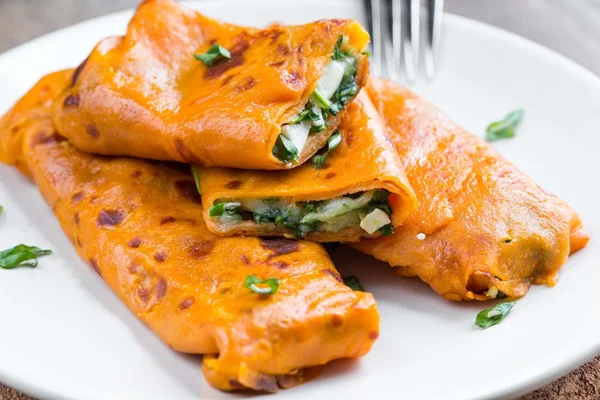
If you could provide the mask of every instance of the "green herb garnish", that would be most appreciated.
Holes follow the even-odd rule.
[[[3,212],[3,207],[4,206],[0,205],[0,216]]]
[[[496,296],[497,299],[503,299],[509,297],[506,294],[500,291],[498,291],[498,294]]]
[[[200,177],[200,169],[197,165],[193,165],[192,168],[192,173],[195,183],[198,193],[201,194]]]
[[[342,140],[342,136],[339,130],[338,130],[328,139],[326,151],[322,154],[318,154],[312,157],[312,162],[313,166],[318,169],[323,167],[327,157],[334,150],[338,147]]]
[[[392,224],[390,223],[378,229],[382,236],[389,236],[393,235],[394,231],[394,228]]]
[[[344,284],[350,288],[354,291],[364,291],[364,290],[357,276],[352,275],[352,276],[345,277],[343,278]]]
[[[289,124],[297,124],[305,120],[318,121],[320,118],[320,116],[310,109],[305,109],[299,114],[290,121]]]
[[[209,214],[211,217],[224,215],[224,213],[229,214],[237,214],[241,205],[239,202],[219,202],[209,209]]]
[[[502,120],[491,124],[487,127],[486,136],[486,140],[490,142],[495,141],[500,139],[511,138],[515,136],[515,130],[518,125],[522,119],[524,115],[524,109],[519,109],[510,113]]]
[[[497,324],[501,322],[505,316],[509,313],[515,304],[515,302],[507,302],[495,305],[493,308],[484,310],[477,314],[475,324],[481,328],[486,329]]]
[[[273,148],[272,152],[275,157],[280,160],[287,163],[292,162],[298,162],[298,158],[299,152],[295,145],[286,137],[282,134],[280,134]]]
[[[314,90],[313,94],[313,98],[322,109],[323,111],[327,111],[331,108],[332,104],[330,103],[329,99],[325,98],[325,96],[321,93],[319,89],[318,88]]]
[[[0,268],[7,269],[12,269],[21,266],[26,266],[34,268],[38,265],[37,257],[48,255],[52,253],[50,250],[43,250],[37,247],[21,244],[9,249],[0,252]]]
[[[353,55],[351,51],[342,51],[342,47],[345,39],[344,36],[340,36],[337,40],[335,45],[333,54],[331,58],[334,60],[338,61],[343,60],[347,58],[351,58]]]
[[[262,280],[257,277],[252,275],[248,275],[244,282],[244,287],[249,289],[256,293],[261,294],[266,294],[271,295],[277,292],[279,288],[280,283],[279,278],[271,278],[264,280]]]
[[[198,60],[202,62],[209,67],[214,65],[222,61],[231,59],[231,55],[229,51],[223,47],[216,43],[204,54],[193,54],[197,61]]]

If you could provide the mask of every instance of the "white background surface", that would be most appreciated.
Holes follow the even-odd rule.
[[[336,255],[336,264],[343,274],[355,273],[378,300],[382,316],[381,335],[372,352],[359,362],[338,362],[316,381],[279,394],[277,398],[373,398],[377,397],[466,399],[515,394],[554,378],[600,351],[600,315],[594,312],[600,301],[598,260],[600,252],[593,238],[600,229],[600,211],[597,206],[600,163],[598,156],[600,116],[600,84],[595,77],[571,63],[536,46],[509,35],[457,18],[446,18],[441,73],[433,85],[420,82],[414,89],[431,99],[472,132],[483,132],[487,124],[517,107],[524,107],[527,114],[516,139],[496,144],[501,151],[546,188],[559,194],[580,212],[592,235],[591,245],[568,262],[555,289],[534,288],[502,324],[481,333],[473,327],[474,317],[482,304],[454,304],[441,299],[419,281],[393,277],[392,269],[343,248]],[[81,399],[185,399],[229,397],[208,387],[201,375],[198,358],[178,355],[168,349],[136,320],[94,273],[80,261],[34,187],[10,168],[2,166],[0,170],[0,203],[5,204],[5,213],[0,219],[0,243],[5,247],[22,242],[56,250],[56,254],[42,259],[38,270],[21,269],[2,274],[0,281],[0,319],[12,329],[0,329],[0,380],[36,396]],[[32,43],[0,57],[0,109],[1,113],[45,72],[78,64],[97,40],[109,34],[122,32],[129,15],[122,14],[78,26]],[[358,17],[358,3],[314,2],[314,7],[273,2],[266,6],[240,1],[226,7],[208,3],[199,5],[209,14],[235,22],[258,25],[277,20],[289,23],[303,22],[320,17]]]

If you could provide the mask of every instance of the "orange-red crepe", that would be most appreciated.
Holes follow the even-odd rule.
[[[250,389],[271,391],[301,383],[315,374],[316,367],[338,358],[357,357],[367,353],[378,334],[378,314],[372,294],[353,291],[345,286],[321,245],[304,241],[270,240],[254,238],[222,238],[210,233],[202,221],[200,200],[191,175],[176,168],[135,159],[102,157],[84,154],[56,134],[46,105],[72,76],[70,71],[45,76],[0,122],[0,142],[20,154],[10,159],[13,164],[18,161],[33,177],[46,201],[51,205],[64,231],[85,261],[90,263],[127,306],[170,346],[181,352],[204,354],[203,369],[206,378],[212,385],[224,390]],[[274,295],[259,295],[242,285],[249,274],[261,279],[280,278],[280,287]],[[4,145],[1,149],[2,160],[8,160]]]
[[[303,218],[292,213],[303,208],[306,215],[306,202],[317,202],[315,213],[336,204],[326,201],[377,190],[386,191],[391,194],[382,202],[388,205],[392,215],[384,222],[396,227],[417,207],[417,201],[405,175],[401,162],[393,145],[386,136],[385,128],[367,94],[363,92],[349,105],[340,125],[341,142],[327,157],[321,168],[317,168],[310,162],[288,171],[254,171],[223,168],[200,168],[197,175],[204,205],[204,218],[210,230],[221,235],[282,236],[290,238],[300,236],[310,240],[325,242],[332,241],[357,241],[362,237],[377,237],[381,235],[381,231],[368,232],[359,225],[373,209],[374,199],[367,205],[351,211],[350,205],[338,206],[340,215],[333,218],[322,218],[316,225],[298,223]],[[223,201],[247,203],[253,206],[256,212],[244,219],[232,220],[231,215],[210,216],[210,208]],[[261,216],[278,216],[280,221],[275,224],[274,219]]]
[[[368,59],[363,53],[370,38],[358,22],[346,20],[324,20],[305,25],[288,27],[274,26],[264,29],[236,26],[211,19],[197,12],[186,9],[171,0],[145,0],[139,7],[129,25],[125,36],[108,38],[99,42],[86,61],[79,67],[71,85],[60,97],[54,110],[54,120],[58,130],[82,151],[108,155],[125,155],[151,159],[180,161],[199,165],[271,170],[291,168],[305,161],[324,145],[339,123],[340,114],[330,117],[327,129],[310,135],[296,163],[285,163],[271,153],[284,125],[289,122],[304,109],[340,37],[346,38],[342,50],[351,52],[357,59],[356,83],[361,87],[367,79]],[[230,51],[231,59],[208,66],[194,58],[194,54],[205,54],[216,43]]]
[[[462,129],[428,102],[394,83],[372,78],[366,90],[388,126],[391,137],[406,168],[406,172],[420,202],[419,208],[398,228],[393,236],[359,242],[355,247],[395,266],[399,274],[407,276],[418,276],[442,296],[451,300],[482,300],[497,297],[500,292],[511,297],[520,297],[526,294],[531,284],[555,285],[557,273],[570,254],[584,247],[588,241],[588,237],[576,212],[560,199],[543,190],[531,179],[502,157],[487,143]]]

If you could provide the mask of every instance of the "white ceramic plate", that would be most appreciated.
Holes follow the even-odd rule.
[[[489,122],[520,106],[527,113],[515,139],[496,143],[497,148],[546,188],[559,194],[580,212],[593,238],[589,246],[569,260],[555,289],[534,287],[502,324],[482,332],[474,328],[474,317],[484,304],[457,304],[445,301],[416,279],[396,278],[389,267],[344,248],[334,258],[342,274],[359,274],[365,287],[376,295],[381,313],[381,335],[370,354],[359,361],[336,361],[320,379],[276,395],[286,399],[329,398],[477,399],[515,396],[556,378],[600,352],[600,294],[599,199],[600,165],[600,79],[573,63],[522,38],[449,14],[445,19],[440,73],[434,84],[420,83],[413,89],[431,99],[470,131],[482,133]],[[41,259],[40,268],[0,271],[0,381],[38,397],[82,400],[235,398],[210,388],[202,377],[199,358],[179,355],[167,348],[126,309],[106,285],[80,260],[34,186],[10,167],[0,166],[0,202],[6,209],[0,220],[0,248],[6,248],[22,242],[55,250],[55,254]],[[4,111],[44,73],[78,64],[101,37],[123,32],[131,12],[124,12],[83,23],[40,38],[0,56],[0,111]],[[360,2],[324,1],[252,1],[198,2],[195,6],[210,15],[243,24],[263,25],[271,22],[300,23],[324,17],[362,17]]]

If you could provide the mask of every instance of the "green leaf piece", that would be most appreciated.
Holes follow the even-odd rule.
[[[322,154],[315,155],[312,159],[312,163],[315,168],[319,169],[323,167],[327,158],[330,153],[338,147],[341,142],[342,138],[341,132],[338,130],[328,139],[326,151]]]
[[[198,60],[202,62],[209,67],[214,65],[220,62],[231,59],[231,55],[229,51],[223,47],[216,43],[204,54],[193,54],[197,61]]]
[[[486,140],[490,142],[502,139],[511,138],[515,136],[515,130],[518,125],[522,119],[524,115],[524,109],[518,109],[508,114],[503,120],[496,122],[491,123],[487,128],[486,133]]]
[[[475,324],[481,328],[486,329],[499,323],[505,318],[514,306],[516,302],[507,302],[505,303],[501,303],[496,305],[490,309],[484,310],[477,314]]]
[[[364,291],[364,290],[357,276],[351,275],[352,276],[345,277],[343,278],[344,284],[350,288],[354,291]]]
[[[5,269],[13,269],[20,266],[25,266],[35,268],[38,264],[37,258],[41,256],[48,255],[52,253],[50,250],[43,250],[37,247],[21,244],[9,249],[0,252],[0,268]]]
[[[278,291],[280,284],[279,278],[271,278],[263,280],[253,275],[248,275],[244,282],[244,287],[249,289],[254,292],[258,294],[265,294],[272,295]]]

